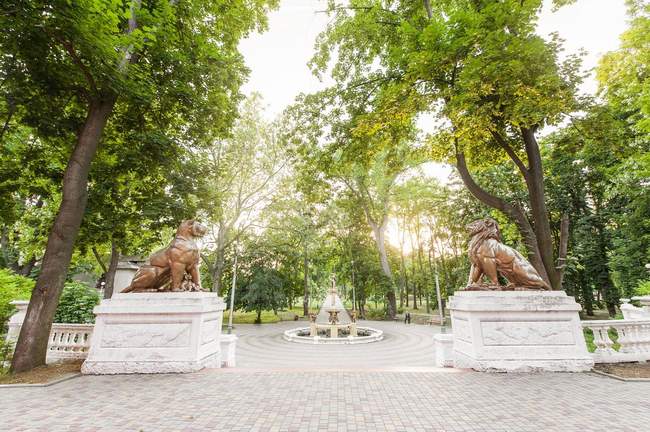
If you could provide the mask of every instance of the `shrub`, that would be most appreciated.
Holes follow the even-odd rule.
[[[647,281],[642,281],[640,282],[635,290],[635,294],[639,296],[643,296],[650,295],[650,280],[645,280]]]
[[[80,324],[89,323],[94,323],[95,317],[93,313],[93,308],[100,302],[100,297],[97,290],[79,282],[66,282],[54,317],[54,322],[59,323],[76,323]]]
[[[368,309],[366,312],[366,319],[371,320],[385,320],[387,316],[385,310],[381,309]]]
[[[33,280],[23,276],[18,275],[7,269],[0,269],[0,336],[6,332],[6,324],[8,320],[15,311],[15,307],[9,303],[14,300],[18,300],[29,299],[33,288],[35,284]]]
[[[6,374],[8,372],[14,349],[13,341],[8,341],[2,337],[0,340],[0,375]]]

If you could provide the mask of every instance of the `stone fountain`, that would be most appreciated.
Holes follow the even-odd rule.
[[[292,342],[318,344],[353,344],[374,342],[383,339],[383,331],[376,329],[357,325],[355,309],[350,313],[346,310],[338,294],[335,279],[332,275],[332,284],[322,304],[318,314],[310,314],[310,326],[288,330],[284,332],[284,339]]]

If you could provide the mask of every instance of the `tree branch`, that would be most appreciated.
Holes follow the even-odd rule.
[[[495,140],[506,152],[510,158],[515,164],[519,169],[523,176],[527,179],[530,174],[529,168],[522,161],[512,147],[500,133],[494,131],[490,131],[490,132]]]
[[[93,254],[100,266],[104,274],[108,270],[105,264],[102,260],[101,257],[96,248],[96,246],[93,246],[91,249],[93,253]]]
[[[423,0],[424,2],[424,6],[429,20],[432,19],[432,10],[430,2],[430,0]]]
[[[561,219],[560,228],[559,250],[558,252],[557,267],[556,267],[559,274],[560,282],[560,286],[562,286],[563,279],[564,273],[566,266],[566,258],[568,249],[569,233],[569,217],[567,214],[563,214]]]
[[[76,52],[73,43],[57,35],[52,33],[45,30],[54,40],[59,42],[70,56],[74,64],[80,69],[92,91],[96,94],[100,93],[99,92],[97,85],[93,77],[88,68],[83,62]]]

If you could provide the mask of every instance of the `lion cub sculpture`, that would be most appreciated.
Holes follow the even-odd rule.
[[[497,222],[489,217],[471,223],[467,227],[471,237],[469,244],[469,255],[471,266],[467,290],[548,290],[549,286],[531,264],[516,250],[502,243],[500,233]],[[500,273],[508,282],[507,286],[500,286],[498,279]],[[489,279],[490,284],[482,284],[483,275]]]
[[[140,267],[134,276],[130,285],[122,291],[123,293],[134,292],[186,291],[201,291],[199,272],[199,250],[194,238],[205,236],[206,227],[195,220],[184,220],[177,230],[175,237],[167,248],[157,251],[150,256],[147,264]]]

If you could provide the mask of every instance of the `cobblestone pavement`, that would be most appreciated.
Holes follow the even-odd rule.
[[[86,376],[44,388],[0,389],[0,429],[7,431],[138,431],[148,432],[179,431],[474,431],[588,432],[593,431],[647,432],[650,427],[649,384],[618,381],[590,374],[539,374],[511,375],[468,372],[366,372],[210,370],[188,375]]]
[[[389,323],[384,327],[395,336],[369,346],[365,364],[361,353],[348,352],[346,368],[340,368],[342,351],[300,351],[293,360],[264,358],[254,360],[255,353],[270,352],[277,356],[286,354],[287,345],[268,343],[268,350],[259,347],[255,334],[270,331],[272,327],[238,328],[242,344],[238,357],[244,367],[210,370],[184,375],[85,376],[45,388],[0,388],[0,431],[118,431],[164,432],[170,431],[362,431],[587,432],[646,432],[650,430],[650,383],[623,382],[592,374],[485,374],[460,370],[427,368],[431,347],[420,346],[425,353],[415,358],[407,343],[402,347],[397,341],[410,340],[426,345],[431,327],[407,327]],[[373,358],[391,347],[407,350],[400,368],[397,356],[388,362]]]

